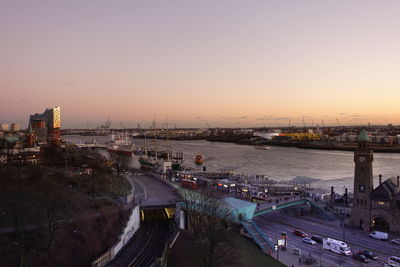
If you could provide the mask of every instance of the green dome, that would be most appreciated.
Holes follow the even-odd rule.
[[[357,139],[357,142],[369,142],[369,138],[365,130],[364,129],[362,130],[361,131]]]

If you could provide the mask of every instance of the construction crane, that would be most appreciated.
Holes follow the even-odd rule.
[[[102,133],[100,134],[107,134],[112,123],[112,122],[109,117],[106,122],[102,125],[98,126],[98,130]]]
[[[121,120],[120,123],[122,129],[127,129],[127,128],[122,122]]]
[[[339,127],[341,127],[340,123],[337,117],[336,120]]]

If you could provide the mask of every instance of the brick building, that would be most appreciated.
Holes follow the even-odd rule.
[[[372,165],[373,159],[373,152],[370,147],[369,138],[366,132],[363,129],[357,139],[358,146],[354,153],[355,170],[354,183],[354,193],[353,206],[351,216],[351,224],[353,227],[362,228],[366,230],[379,230],[400,233],[400,181],[399,176],[390,178],[383,182],[381,176],[379,176],[379,185],[374,190]]]

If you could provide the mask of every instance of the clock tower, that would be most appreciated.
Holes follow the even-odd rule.
[[[372,171],[373,153],[372,149],[370,149],[369,138],[365,130],[362,130],[359,135],[357,139],[357,147],[354,153],[355,170],[354,179],[353,202],[353,206],[351,214],[351,222],[352,226],[363,228],[369,228],[371,221],[370,215],[371,207],[371,193],[373,190],[373,175]]]

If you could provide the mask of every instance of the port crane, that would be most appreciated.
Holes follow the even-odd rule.
[[[122,122],[121,120],[120,123],[122,129],[127,129],[127,128]]]
[[[101,124],[98,128],[98,131],[102,134],[108,134],[110,127],[112,123],[112,122],[109,117],[106,122],[102,125]]]
[[[305,117],[302,117],[303,125],[305,131],[306,129]]]
[[[341,127],[340,123],[337,117],[336,120],[339,127]]]

